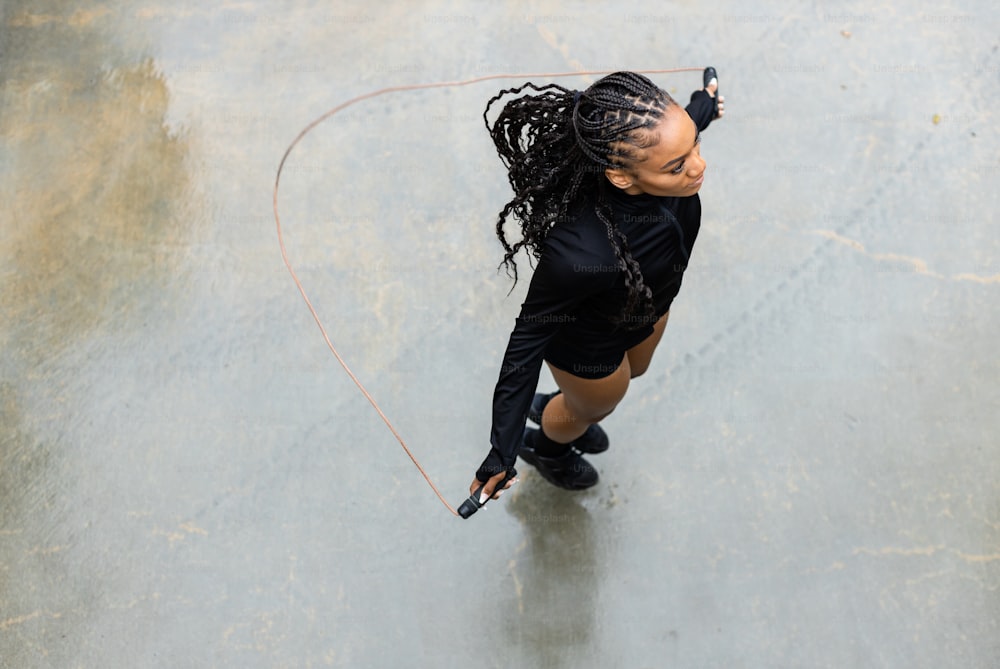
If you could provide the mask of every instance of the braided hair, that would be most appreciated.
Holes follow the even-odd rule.
[[[581,93],[553,84],[538,86],[529,82],[519,87],[503,90],[490,99],[482,116],[508,174],[514,196],[500,211],[495,231],[506,253],[501,264],[517,282],[517,268],[513,257],[524,247],[538,260],[547,234],[556,223],[567,218],[569,212],[593,199],[596,214],[606,227],[608,238],[625,276],[627,298],[616,323],[641,322],[655,317],[651,290],[644,282],[639,265],[629,251],[627,240],[614,221],[607,192],[613,187],[604,175],[606,169],[620,169],[633,174],[635,163],[642,159],[644,149],[655,145],[659,137],[651,130],[671,105],[677,105],[671,96],[642,75],[630,72],[616,72],[601,79]],[[518,94],[527,89],[536,91],[508,101],[491,127],[487,115],[492,105],[507,94]],[[504,223],[511,215],[520,222],[522,238],[512,245],[505,236]]]

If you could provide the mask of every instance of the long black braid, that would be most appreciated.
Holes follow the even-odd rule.
[[[536,259],[540,257],[545,238],[555,223],[566,218],[571,210],[593,197],[596,215],[605,224],[610,243],[624,273],[628,294],[618,322],[640,323],[655,318],[651,289],[645,284],[639,266],[630,253],[626,239],[615,223],[608,198],[608,189],[614,188],[603,174],[608,167],[631,171],[643,152],[659,140],[650,130],[675,101],[646,77],[632,72],[616,72],[598,81],[581,93],[553,84],[537,86],[529,82],[520,87],[503,90],[489,100],[483,117],[500,157],[508,169],[508,178],[515,195],[499,213],[495,231],[506,252],[502,264],[517,282],[517,269],[514,257],[520,249],[527,248]],[[506,95],[520,93],[528,88],[537,92],[508,101],[491,127],[487,116],[492,105]],[[503,225],[511,214],[520,222],[523,237],[513,245],[507,240]]]

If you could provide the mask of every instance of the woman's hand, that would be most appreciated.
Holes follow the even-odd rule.
[[[499,499],[505,490],[509,488],[519,480],[516,477],[512,479],[500,490],[495,490],[496,487],[505,477],[507,473],[502,471],[488,479],[480,495],[481,500],[484,493],[488,495],[490,499]],[[476,489],[483,485],[483,482],[474,477],[469,489],[471,495],[475,493]]]
[[[718,94],[717,107],[717,114],[714,119],[719,119],[723,117],[725,112],[724,107],[724,96]],[[710,97],[715,98],[718,87],[717,79],[712,79],[708,85],[704,90],[708,93]]]

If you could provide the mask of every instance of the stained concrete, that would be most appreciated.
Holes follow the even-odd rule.
[[[0,588],[0,665],[12,667],[995,667],[1000,661],[1000,389],[996,341],[1000,271],[993,213],[998,204],[998,11],[990,2],[910,3],[661,3],[322,3],[8,2],[0,7],[0,348]],[[270,190],[281,154],[305,123],[349,97],[390,85],[460,79],[494,73],[709,65],[718,67],[729,114],[703,135],[707,172],[702,233],[655,364],[606,423],[613,449],[594,458],[602,483],[579,495],[551,488],[527,466],[515,491],[466,522],[449,516],[328,351],[279,259]],[[316,129],[292,154],[282,180],[281,204],[289,253],[335,342],[453,503],[458,503],[487,447],[492,386],[527,280],[510,294],[492,227],[508,185],[479,119],[486,99],[517,79],[453,89],[392,94],[353,107]],[[682,100],[700,81],[690,73],[656,78]],[[593,76],[560,81],[583,88]]]

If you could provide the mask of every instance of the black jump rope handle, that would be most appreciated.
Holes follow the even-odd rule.
[[[488,499],[482,503],[479,501],[482,491],[486,484],[482,483],[458,508],[458,513],[463,519],[467,519],[493,498]],[[494,489],[494,494],[498,491],[502,490],[507,483],[518,474],[512,467]]]

